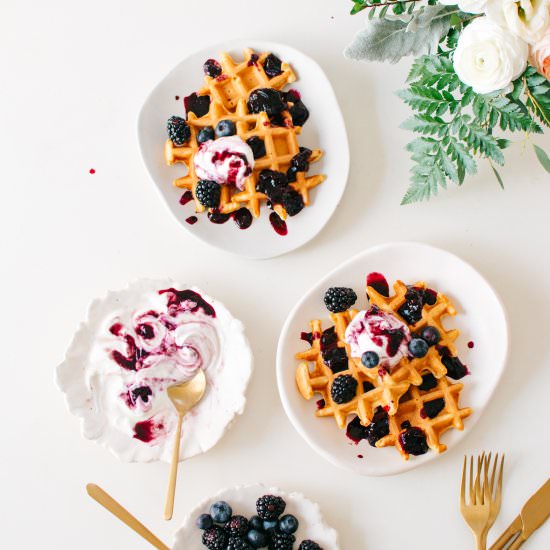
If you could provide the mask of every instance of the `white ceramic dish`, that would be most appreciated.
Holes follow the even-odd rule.
[[[189,289],[199,294],[216,311],[213,317],[200,313],[177,313],[178,317],[166,317],[170,322],[182,324],[175,329],[162,329],[162,321],[157,321],[158,330],[170,336],[183,327],[181,344],[204,358],[203,368],[207,379],[207,387],[203,400],[184,418],[180,456],[182,460],[206,452],[220,440],[237,415],[242,414],[246,402],[245,393],[252,370],[252,354],[241,322],[233,317],[221,302],[211,298],[201,290],[189,285],[179,284],[171,280],[152,280],[142,279],[130,284],[126,289],[110,292],[90,305],[87,319],[77,331],[62,363],[57,367],[57,384],[65,395],[69,411],[81,418],[82,435],[108,448],[121,460],[145,462],[155,460],[171,461],[174,429],[178,417],[166,394],[166,387],[187,375],[181,366],[164,367],[179,352],[165,344],[160,353],[147,355],[148,366],[127,370],[111,358],[114,349],[126,354],[124,345],[119,336],[112,333],[109,327],[124,326],[124,334],[130,334],[141,354],[150,340],[145,341],[136,334],[136,327],[144,312],[151,318],[150,311],[163,312],[166,302],[165,293],[159,294],[159,290],[175,288],[179,290]],[[145,443],[132,434],[138,422],[149,422],[150,418],[160,419],[164,433],[153,443]],[[128,405],[126,396],[130,389],[143,385],[154,388],[150,397],[146,400],[151,410],[140,404]],[[154,313],[155,320],[160,316]]]
[[[255,40],[240,40],[234,42],[212,46],[189,56],[164,77],[147,98],[140,112],[138,122],[138,136],[141,153],[150,176],[172,214],[186,230],[203,241],[237,255],[253,258],[267,258],[280,255],[300,247],[317,235],[327,222],[338,205],[346,186],[349,168],[349,147],[343,118],[331,84],[321,68],[312,59],[295,49],[285,45]],[[164,145],[166,138],[166,120],[173,115],[184,116],[183,102],[174,100],[177,94],[181,98],[202,87],[203,83],[202,65],[206,59],[218,57],[221,51],[227,51],[241,59],[245,47],[250,47],[258,51],[272,51],[282,59],[289,62],[297,74],[298,80],[290,86],[303,93],[303,99],[310,112],[310,116],[299,138],[300,145],[324,150],[323,158],[311,166],[310,173],[326,174],[327,178],[322,184],[312,191],[312,204],[296,216],[288,220],[288,233],[285,237],[276,234],[269,221],[270,210],[263,206],[261,215],[248,230],[240,230],[232,220],[221,226],[209,222],[205,214],[199,214],[197,223],[190,225],[184,221],[195,212],[193,202],[183,206],[178,203],[184,190],[173,187],[172,181],[183,174],[185,169],[180,163],[169,167],[164,160]]]
[[[172,550],[204,550],[201,540],[201,532],[195,525],[196,518],[203,513],[207,513],[213,503],[222,500],[228,502],[232,507],[234,514],[243,515],[248,518],[256,514],[255,504],[257,499],[266,494],[272,494],[280,496],[288,503],[284,512],[295,515],[301,523],[296,534],[296,549],[301,541],[308,539],[315,541],[325,550],[339,550],[337,532],[324,522],[319,505],[307,499],[301,494],[295,492],[288,494],[276,488],[268,488],[260,484],[256,485],[242,486],[223,490],[212,497],[206,499],[194,508],[186,517],[181,528],[176,533]]]
[[[406,471],[435,459],[438,455],[432,452],[404,461],[396,450],[391,447],[381,449],[371,448],[365,440],[357,446],[347,439],[344,431],[340,431],[332,418],[320,419],[315,416],[315,399],[307,401],[301,397],[295,385],[294,374],[298,363],[294,358],[295,353],[307,349],[307,344],[300,340],[300,331],[308,331],[309,321],[316,318],[330,321],[323,300],[324,292],[331,286],[348,286],[354,288],[358,296],[357,308],[366,307],[365,276],[372,271],[382,272],[391,284],[398,278],[409,284],[423,279],[431,287],[444,293],[452,300],[458,312],[455,318],[446,318],[446,327],[457,327],[461,332],[457,345],[460,357],[470,368],[472,375],[460,380],[465,384],[460,404],[474,408],[472,416],[466,419],[464,431],[451,430],[442,435],[450,453],[459,441],[472,430],[492,395],[505,367],[508,350],[508,326],[502,303],[486,280],[471,266],[449,252],[420,243],[393,243],[374,247],[354,257],[331,272],[309,290],[289,315],[281,332],[277,355],[277,374],[279,391],[285,411],[297,431],[317,452],[336,465],[363,475],[389,475]],[[472,350],[467,347],[470,341],[474,343]]]

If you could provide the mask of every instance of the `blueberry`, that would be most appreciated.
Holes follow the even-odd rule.
[[[367,351],[362,355],[361,360],[362,364],[366,367],[368,368],[372,368],[376,367],[379,363],[379,357],[377,353],[373,351]]]
[[[236,132],[236,127],[234,122],[229,120],[220,120],[217,125],[215,131],[217,137],[224,137],[234,135]]]
[[[266,155],[266,151],[265,144],[263,140],[257,136],[252,136],[246,140],[246,142],[252,150],[254,159],[260,158]]]
[[[263,532],[256,529],[253,529],[248,532],[247,537],[248,542],[255,548],[261,548],[266,547],[268,543],[268,539],[267,535]]]
[[[264,531],[268,532],[271,530],[276,530],[278,526],[278,520],[274,519],[276,520],[265,520],[263,521],[263,525]]]
[[[196,523],[196,525],[199,529],[204,530],[208,529],[213,526],[213,520],[211,515],[209,514],[202,514],[197,518]]]
[[[283,533],[291,534],[297,531],[299,523],[296,517],[290,514],[284,515],[279,521],[279,531]]]
[[[224,501],[220,501],[213,504],[210,509],[210,514],[215,523],[225,523],[229,521],[232,515],[232,510],[228,503]]]
[[[222,68],[218,61],[214,59],[209,59],[204,63],[203,68],[205,75],[209,76],[214,78],[218,76],[222,73]]]
[[[431,346],[438,344],[441,338],[440,332],[437,328],[430,326],[426,326],[421,332],[420,336]]]
[[[263,531],[263,521],[259,516],[255,515],[250,518],[249,523],[250,528],[257,531]]]
[[[215,139],[215,135],[214,130],[211,126],[208,126],[203,128],[198,132],[197,137],[197,141],[200,145],[201,144],[207,141]]]
[[[420,338],[412,338],[408,345],[409,351],[414,357],[419,358],[423,357],[428,353],[429,347],[428,343],[424,339]]]

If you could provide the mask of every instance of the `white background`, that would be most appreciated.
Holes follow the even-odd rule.
[[[320,503],[327,518],[341,533],[342,549],[472,548],[470,535],[457,510],[461,455],[483,449],[506,451],[508,458],[503,508],[492,534],[502,531],[519,510],[522,503],[549,476],[550,450],[548,403],[550,390],[549,303],[550,278],[549,231],[550,178],[535,161],[532,149],[517,145],[507,152],[506,191],[500,191],[488,165],[481,163],[479,175],[428,204],[399,207],[411,164],[403,147],[411,136],[397,127],[409,111],[392,92],[403,84],[409,62],[397,66],[360,64],[343,59],[341,51],[363,23],[363,15],[349,17],[347,0],[253,0],[42,2],[1,1],[0,8],[0,177],[3,193],[0,203],[1,267],[1,400],[0,507],[2,548],[92,549],[149,547],[87,497],[83,485],[92,480],[107,488],[168,543],[185,512],[199,500],[225,486],[259,481],[301,491]],[[430,242],[462,256],[485,275],[503,298],[511,321],[512,353],[504,379],[482,419],[461,444],[427,466],[394,478],[361,478],[330,466],[301,440],[284,415],[276,392],[274,362],[278,333],[289,309],[312,283],[343,260],[374,243],[406,239]],[[323,232],[305,248],[278,259],[262,262],[239,260],[200,243],[185,233],[162,204],[139,159],[136,138],[136,116],[147,93],[167,71],[188,54],[211,43],[249,37],[280,41],[297,47],[318,61],[331,79],[343,109],[350,138],[352,166],[348,188],[340,208]],[[178,278],[196,284],[223,301],[247,326],[256,361],[247,410],[215,450],[182,465],[175,520],[168,524],[161,519],[168,469],[165,464],[119,464],[106,450],[80,438],[78,421],[67,413],[63,399],[53,384],[54,371],[91,299],[141,276]],[[530,541],[528,548],[549,548],[550,525],[546,525]],[[550,136],[535,139],[549,151]]]

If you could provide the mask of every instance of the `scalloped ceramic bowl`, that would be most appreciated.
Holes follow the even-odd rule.
[[[326,224],[339,204],[347,182],[349,167],[349,149],[344,120],[331,84],[321,67],[307,55],[289,46],[260,40],[239,40],[208,47],[187,57],[158,83],[145,101],[138,118],[138,138],[142,158],[154,184],[172,215],[185,230],[202,241],[237,255],[257,259],[278,256],[300,247],[315,237]],[[169,167],[164,160],[164,145],[166,138],[166,120],[173,115],[184,116],[183,102],[174,100],[176,95],[181,98],[204,86],[202,65],[207,58],[217,58],[221,51],[227,51],[238,58],[242,58],[243,51],[247,46],[259,51],[271,51],[290,63],[299,78],[287,88],[294,88],[303,94],[303,99],[311,114],[299,137],[299,145],[324,150],[323,158],[311,166],[310,174],[325,174],[328,178],[311,192],[312,203],[298,215],[287,220],[288,234],[284,236],[277,235],[269,223],[270,210],[263,206],[260,218],[255,220],[248,230],[240,230],[231,220],[223,225],[211,224],[205,214],[199,214],[197,223],[190,225],[184,220],[195,213],[193,201],[183,207],[179,202],[184,190],[174,187],[172,181],[185,174],[185,169],[180,163]]]
[[[280,395],[285,410],[294,427],[311,447],[333,464],[363,475],[381,476],[400,473],[429,462],[440,456],[432,452],[405,461],[394,447],[372,448],[364,440],[357,446],[347,439],[344,431],[339,430],[333,418],[318,418],[315,414],[315,398],[310,401],[303,399],[296,386],[294,375],[298,362],[294,357],[297,352],[307,349],[307,344],[299,339],[301,331],[308,331],[310,319],[331,320],[322,300],[326,289],[332,286],[350,286],[358,295],[357,308],[366,308],[365,277],[370,272],[383,272],[391,286],[396,279],[409,283],[424,280],[429,286],[446,294],[454,304],[458,312],[455,317],[448,317],[444,319],[445,326],[458,328],[461,333],[456,343],[460,357],[469,367],[472,375],[461,380],[464,384],[460,402],[462,406],[472,407],[474,412],[464,423],[464,431],[451,430],[442,435],[442,440],[448,447],[447,454],[471,431],[491,398],[504,370],[508,352],[508,326],[502,303],[490,285],[472,266],[449,252],[420,243],[404,242],[386,244],[366,250],[341,265],[318,282],[307,292],[289,315],[281,332],[277,354],[277,376]],[[471,341],[475,345],[471,350],[467,344]]]
[[[181,285],[171,280],[138,280],[123,290],[108,292],[105,297],[95,300],[90,306],[87,319],[77,331],[62,363],[57,367],[57,384],[65,396],[69,410],[81,419],[82,434],[85,438],[94,440],[108,448],[121,460],[145,462],[155,460],[171,461],[172,435],[170,431],[154,445],[139,440],[132,436],[118,420],[107,414],[108,406],[115,401],[115,411],[126,410],[117,400],[119,396],[118,389],[122,385],[116,370],[117,366],[109,357],[105,342],[110,338],[109,327],[114,315],[120,313],[131,318],[135,308],[150,307],[146,297],[158,296],[158,290],[170,288],[195,290],[215,309],[216,317],[211,321],[218,345],[212,364],[204,367],[207,379],[207,389],[202,401],[184,418],[181,460],[186,459],[207,451],[219,441],[236,416],[243,413],[246,401],[245,393],[252,370],[252,353],[241,322],[234,318],[221,302],[211,298],[199,289],[188,285]],[[160,412],[175,425],[176,414],[165,393],[165,387],[157,393],[164,409]],[[102,401],[113,394],[115,400]],[[98,374],[96,365],[100,365]]]
[[[204,500],[193,509],[186,517],[181,528],[176,533],[172,550],[204,550],[201,540],[201,532],[195,525],[196,518],[203,513],[207,513],[213,503],[222,500],[227,502],[231,505],[234,514],[243,515],[248,518],[256,514],[255,504],[257,499],[266,494],[272,494],[283,497],[287,504],[285,512],[295,515],[300,523],[299,529],[295,534],[297,540],[295,547],[303,540],[309,539],[315,541],[325,550],[339,550],[337,532],[327,524],[322,516],[319,505],[309,500],[301,494],[295,492],[288,494],[276,488],[270,488],[259,484],[243,486],[222,490],[217,494]]]

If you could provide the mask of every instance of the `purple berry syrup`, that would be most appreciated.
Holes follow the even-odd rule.
[[[272,212],[269,219],[272,226],[276,233],[282,236],[286,236],[288,234],[287,223],[282,219],[280,217],[276,212]]]
[[[389,286],[387,281],[384,275],[380,273],[376,272],[372,272],[367,275],[366,282],[367,287],[371,286],[375,290],[380,294],[384,296],[389,297]]]

